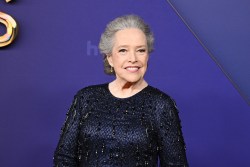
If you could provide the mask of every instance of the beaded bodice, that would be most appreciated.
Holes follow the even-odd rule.
[[[113,96],[108,89],[108,84],[85,87],[75,95],[74,100],[67,114],[67,117],[62,130],[59,142],[54,155],[54,166],[85,167],[142,167],[146,166],[153,167],[157,167],[158,157],[162,167],[175,166],[188,166],[186,157],[184,140],[182,134],[180,122],[177,109],[173,100],[166,94],[155,88],[148,86],[136,94],[128,98],[118,98]]]

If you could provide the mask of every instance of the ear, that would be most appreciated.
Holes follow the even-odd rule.
[[[109,65],[113,67],[113,59],[112,55],[107,55],[107,60],[109,64]]]

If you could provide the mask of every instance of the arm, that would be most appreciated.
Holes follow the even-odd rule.
[[[188,164],[186,156],[184,139],[183,139],[180,121],[178,114],[178,111],[174,101],[169,97],[163,101],[165,102],[164,103],[160,105],[157,112],[158,112],[157,118],[158,124],[158,146],[160,162],[161,167],[188,167]]]
[[[81,115],[80,117],[79,104],[79,100],[80,100],[78,95],[77,94],[74,98],[73,102],[67,114],[66,113],[67,116],[64,124],[61,130],[61,132],[60,139],[54,154],[54,166],[57,167],[76,167],[78,162],[78,142],[79,126]]]

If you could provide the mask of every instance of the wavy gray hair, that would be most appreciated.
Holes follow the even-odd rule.
[[[143,21],[143,19],[136,15],[125,15],[115,19],[109,23],[108,23],[104,32],[102,33],[99,44],[99,49],[104,59],[104,71],[106,74],[113,75],[115,74],[114,70],[111,70],[111,67],[108,62],[107,57],[107,56],[111,54],[114,43],[113,39],[116,32],[127,28],[137,28],[139,29],[145,34],[147,42],[148,51],[150,54],[153,50],[154,37],[152,31],[151,31],[149,26]]]

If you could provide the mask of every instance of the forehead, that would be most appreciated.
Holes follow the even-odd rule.
[[[114,40],[114,46],[125,45],[129,45],[127,46],[134,45],[146,45],[146,37],[144,33],[144,32],[139,29],[135,28],[126,28],[128,29],[119,30],[119,31],[115,33]]]

